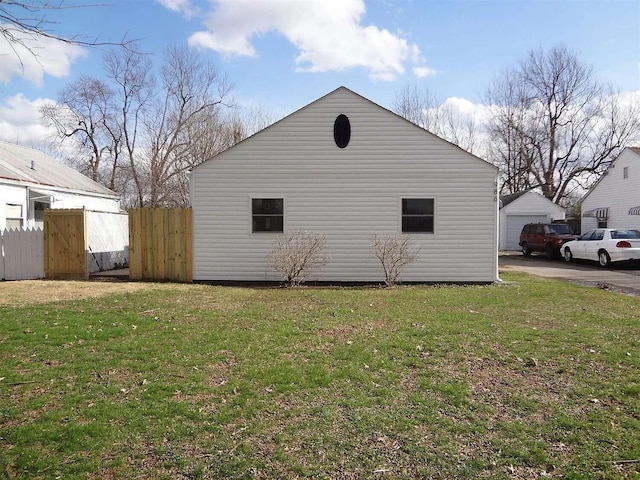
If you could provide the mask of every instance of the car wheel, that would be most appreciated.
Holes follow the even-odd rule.
[[[601,250],[598,254],[598,258],[599,264],[603,267],[609,267],[611,263],[611,260],[609,255],[605,250]]]
[[[564,259],[569,263],[573,262],[573,256],[571,251],[570,248],[565,248],[564,251]]]
[[[547,244],[545,247],[545,255],[547,259],[553,259],[554,257],[554,252],[553,248],[551,244]]]
[[[527,243],[523,243],[522,246],[522,252],[524,256],[530,256],[532,252],[532,250],[528,247]]]

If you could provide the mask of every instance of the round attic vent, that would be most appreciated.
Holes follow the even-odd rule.
[[[340,148],[345,148],[348,144],[350,140],[351,133],[351,129],[350,122],[347,116],[341,113],[336,119],[334,123],[334,138],[336,145]]]

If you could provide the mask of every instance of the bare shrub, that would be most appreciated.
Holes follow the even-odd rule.
[[[268,265],[282,276],[288,286],[296,286],[303,282],[306,276],[328,263],[330,256],[323,253],[326,245],[326,235],[309,233],[301,231],[292,231],[285,234],[278,235],[274,241],[274,247],[268,256]]]
[[[385,278],[385,285],[388,287],[395,285],[403,267],[413,262],[416,258],[416,254],[412,252],[412,240],[409,236],[394,234],[377,234],[370,237],[370,243],[371,251],[376,258],[381,262],[384,272]]]

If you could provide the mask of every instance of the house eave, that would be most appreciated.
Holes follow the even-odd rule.
[[[68,188],[34,182],[27,182],[19,180],[10,179],[5,177],[0,177],[0,184],[1,184],[37,190],[46,190],[54,192],[61,193],[103,198],[109,199],[118,200],[121,198],[118,194],[111,194]]]

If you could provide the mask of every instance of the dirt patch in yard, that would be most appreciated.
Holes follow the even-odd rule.
[[[22,280],[24,281],[12,281],[0,282],[0,307],[7,306],[24,306],[36,304],[96,297],[134,292],[151,288],[160,288],[164,286],[145,283],[128,282],[80,281]]]

